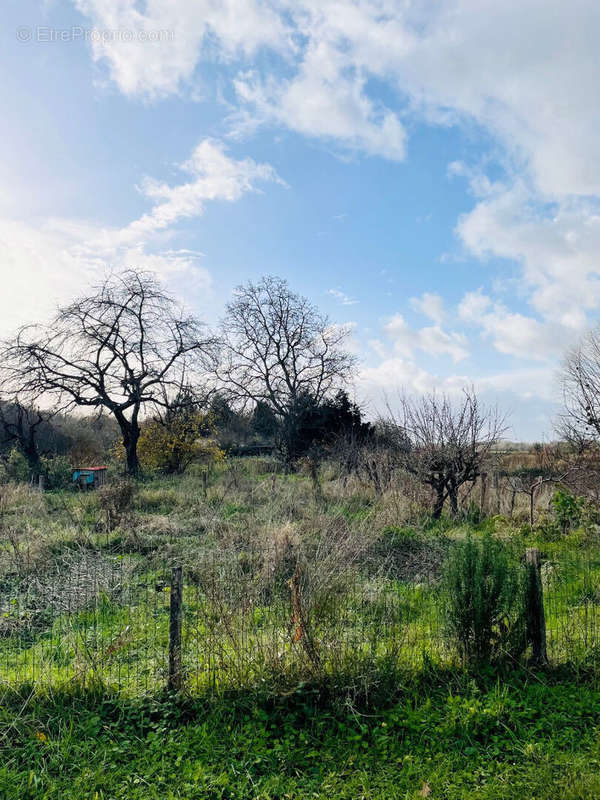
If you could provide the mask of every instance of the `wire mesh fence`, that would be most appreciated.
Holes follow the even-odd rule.
[[[420,668],[425,661],[448,666],[459,664],[458,652],[446,630],[443,612],[445,598],[439,563],[411,571],[352,564],[323,574],[313,565],[290,561],[279,553],[266,560],[247,552],[213,552],[182,561],[75,549],[55,559],[44,571],[3,578],[0,584],[0,684],[58,687],[74,682],[102,685],[131,695],[156,692],[174,681],[190,692],[221,691],[265,686],[284,689],[311,678],[340,678],[366,681],[376,671]],[[584,552],[542,557],[540,573],[545,617],[547,654],[550,664],[583,663],[600,667],[600,554]],[[177,589],[177,565],[181,566],[181,602],[174,614],[173,597]],[[173,636],[174,619],[180,624],[181,636]]]

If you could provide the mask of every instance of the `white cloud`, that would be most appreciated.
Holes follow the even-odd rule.
[[[182,169],[192,177],[191,181],[173,186],[146,177],[141,187],[142,193],[156,204],[151,211],[132,223],[123,230],[122,235],[127,238],[147,235],[169,227],[181,219],[202,215],[206,201],[222,200],[232,202],[238,200],[245,193],[256,191],[256,183],[260,181],[273,181],[284,184],[271,165],[255,163],[252,159],[234,160],[227,155],[223,143],[206,138],[196,146],[190,159],[182,165]]]
[[[237,58],[251,58],[262,46],[283,54],[294,49],[289,29],[282,17],[269,3],[256,0],[150,0],[141,4],[134,0],[74,0],[76,7],[88,18],[99,33],[92,43],[93,60],[107,64],[110,77],[125,95],[139,95],[154,98],[176,93],[193,80],[198,62],[208,58],[225,61]],[[110,36],[111,31],[120,32],[117,36]],[[123,32],[131,41],[124,40]],[[102,36],[104,30],[110,34]]]
[[[458,223],[457,233],[466,250],[478,257],[496,256],[522,264],[522,288],[534,311],[547,323],[557,322],[566,329],[580,330],[600,303],[600,269],[596,260],[600,247],[600,139],[597,134],[600,115],[596,87],[600,8],[587,0],[505,0],[446,0],[438,5],[425,0],[403,5],[387,0],[223,0],[149,0],[141,4],[132,0],[76,0],[78,6],[100,29],[175,30],[176,41],[155,43],[108,41],[94,44],[93,58],[107,65],[110,76],[125,94],[155,97],[175,92],[198,79],[198,66],[206,60],[228,65],[224,75],[238,102],[230,117],[238,133],[266,122],[333,143],[339,148],[401,161],[406,155],[406,117],[418,115],[435,124],[480,124],[501,143],[508,176],[504,185],[490,180],[483,171],[456,160],[449,165],[449,174],[466,177],[478,202]],[[203,202],[207,179],[196,179],[176,188],[147,182],[144,187],[160,203],[133,227],[168,225],[172,215],[192,214]],[[425,296],[412,304],[439,326],[444,312],[440,303]],[[511,321],[534,341],[538,326],[518,316]],[[499,350],[515,352],[508,330],[498,338]],[[387,86],[385,106],[373,84]],[[255,59],[260,49],[276,54],[276,58]]]
[[[516,284],[524,314],[481,292],[464,297],[460,307],[463,321],[478,327],[500,353],[551,362],[590,319],[600,304],[600,147],[597,78],[600,5],[589,0],[459,0],[398,2],[389,0],[73,0],[98,29],[174,30],[176,40],[153,43],[110,41],[93,44],[92,56],[125,95],[154,99],[195,87],[202,81],[201,65],[209,60],[219,66],[219,80],[230,103],[236,103],[230,117],[239,134],[261,124],[276,125],[334,145],[338,150],[360,152],[399,161],[407,155],[407,127],[417,118],[441,125],[481,126],[493,139],[493,154],[505,170],[503,181],[493,180],[480,169],[454,161],[448,173],[465,177],[475,198],[473,210],[460,218],[456,231],[465,251],[481,259],[502,258],[521,265]],[[136,230],[153,237],[190,213],[199,213],[210,195],[203,171],[176,187],[149,181],[143,185],[155,207],[121,233],[123,247],[137,243]],[[463,335],[444,331],[443,304],[416,298],[412,307],[431,318],[433,325],[414,331],[397,321],[393,335],[398,355],[419,350],[460,360],[468,349]],[[276,178],[252,174],[248,183]],[[227,189],[221,185],[216,194],[226,200]],[[239,174],[229,187],[241,186]],[[415,366],[402,368],[420,376]]]
[[[459,306],[459,317],[467,323],[479,326],[486,337],[491,338],[494,346],[501,353],[516,356],[525,360],[555,360],[575,338],[578,332],[557,322],[541,322],[535,318],[511,311],[500,302],[493,302],[491,298],[479,291],[466,293]]]
[[[507,413],[507,436],[524,441],[530,439],[533,431],[537,437],[552,437],[551,418],[548,409],[556,398],[556,382],[553,368],[548,366],[525,368],[485,375],[468,375],[457,373],[442,375],[427,371],[410,358],[388,357],[375,366],[364,367],[359,374],[357,382],[358,395],[372,416],[388,413],[386,409],[397,410],[399,398],[404,394],[419,396],[436,390],[458,398],[466,386],[473,386],[483,402],[491,406],[498,404],[500,413]]]
[[[477,386],[484,390],[490,391],[494,393],[503,393],[510,394],[523,400],[536,399],[551,403],[555,402],[557,398],[557,382],[555,369],[551,366],[520,368],[483,377],[476,378]]]
[[[395,350],[403,355],[410,356],[416,350],[421,350],[433,356],[449,356],[455,362],[461,361],[469,355],[468,344],[466,338],[463,334],[455,332],[447,333],[438,325],[430,326],[415,330],[410,328],[401,314],[396,314],[385,324],[385,330],[388,336],[393,342]]]
[[[440,324],[444,321],[445,315],[444,302],[442,297],[438,294],[426,292],[419,298],[415,297],[411,298],[410,303],[413,309],[428,317],[435,323]]]
[[[349,296],[345,293],[340,290],[336,289],[328,289],[327,293],[337,299],[341,304],[346,306],[358,304],[359,301]]]
[[[480,290],[470,292],[465,295],[461,301],[458,308],[459,317],[468,322],[479,322],[492,303],[491,299]]]
[[[262,81],[254,74],[242,74],[234,81],[238,98],[251,109],[241,116],[242,129],[247,126],[249,117],[254,124],[266,122],[282,124],[301,134],[331,141],[349,150],[358,150],[368,154],[382,156],[391,160],[401,160],[405,157],[406,135],[404,127],[395,113],[369,99],[365,91],[365,78],[358,74],[348,74],[346,60],[338,58],[327,49],[319,46],[305,58],[300,74],[288,81]]]
[[[568,328],[579,330],[586,324],[586,312],[598,307],[600,294],[600,215],[594,202],[569,198],[545,208],[533,201],[531,194],[521,181],[510,186],[495,190],[487,197],[479,201],[473,210],[460,218],[457,228],[457,233],[467,249],[479,257],[497,256],[517,261],[523,268],[523,284],[534,309],[552,323],[556,322]]]
[[[379,339],[369,339],[368,344],[369,348],[378,356],[380,360],[385,360],[387,357],[387,349],[385,344]]]
[[[372,397],[385,392],[390,396],[395,393],[424,394],[435,390],[455,394],[460,393],[465,386],[473,385],[477,391],[485,392],[489,395],[498,392],[510,394],[515,398],[528,399],[535,397],[548,401],[555,400],[555,375],[552,367],[533,367],[495,373],[491,375],[469,376],[465,374],[453,373],[445,376],[428,371],[409,358],[390,357],[384,360],[376,366],[363,367],[358,377],[358,386],[364,394]]]
[[[91,51],[95,61],[107,65],[109,76],[125,95],[159,98],[198,83],[197,66],[204,61],[233,62],[243,67],[234,83],[242,114],[236,115],[236,127],[243,130],[263,122],[275,122],[307,135],[332,141],[348,150],[358,150],[396,160],[404,158],[406,134],[399,115],[371,97],[366,84],[373,71],[367,62],[376,53],[379,61],[386,50],[398,53],[410,38],[401,21],[390,19],[383,25],[377,24],[378,9],[368,3],[306,2],[258,2],[254,0],[153,0],[141,5],[133,0],[73,0],[98,30],[132,30],[134,42],[108,38],[94,43]],[[274,71],[264,71],[259,75],[248,72],[261,48],[276,52],[293,74],[284,80]],[[140,32],[147,39],[150,31],[173,31],[174,38],[160,36],[158,42],[138,41]]]
[[[409,358],[391,357],[382,361],[376,366],[369,366],[362,369],[357,380],[358,388],[362,395],[374,399],[380,399],[387,394],[399,393],[405,390],[419,394],[424,394],[442,385],[442,379],[430,373]]]
[[[437,13],[430,8],[422,32],[409,55],[400,65],[400,80],[410,87],[411,94],[434,113],[444,109],[476,119],[499,137],[510,153],[529,168],[538,190],[548,195],[577,194],[596,194],[600,192],[600,143],[595,135],[599,118],[596,98],[597,40],[600,30],[600,13],[597,5],[586,0],[576,0],[567,4],[559,0],[507,0],[501,4],[493,0],[452,0],[439,5]]]

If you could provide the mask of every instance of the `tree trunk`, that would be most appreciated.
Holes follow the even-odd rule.
[[[131,477],[136,477],[139,475],[140,467],[137,452],[137,436],[134,440],[130,440],[126,447],[126,452],[127,474]]]
[[[433,519],[439,519],[442,513],[445,500],[445,495],[443,486],[439,487],[434,487],[435,491],[435,497],[432,515]]]
[[[137,477],[140,471],[140,467],[137,452],[137,446],[140,435],[140,429],[136,420],[130,421],[122,414],[117,414],[116,416],[122,435],[123,444],[126,454],[126,474],[131,477]]]
[[[31,475],[34,481],[37,481],[38,477],[42,474],[42,469],[40,455],[35,447],[31,449],[28,447],[23,447],[23,454],[26,458]]]
[[[452,516],[455,517],[458,515],[458,488],[453,485],[448,488],[448,494],[450,502],[450,508]]]

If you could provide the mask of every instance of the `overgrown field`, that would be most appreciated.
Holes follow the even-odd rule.
[[[464,497],[462,517],[432,523],[423,511],[426,498],[411,484],[397,484],[381,494],[326,467],[318,487],[304,473],[282,474],[269,459],[232,459],[205,477],[199,472],[132,485],[116,482],[97,492],[37,492],[24,485],[0,485],[0,686],[2,691],[0,797],[106,798],[285,797],[600,797],[597,774],[600,692],[596,687],[600,655],[600,529],[593,514],[580,512],[566,524],[563,507],[547,505],[534,528],[527,524],[528,508],[516,506],[504,517],[499,497],[484,514]],[[529,642],[521,636],[520,586],[508,579],[520,573],[527,546],[540,548],[550,667],[531,667]],[[450,599],[477,555],[476,567],[501,585],[502,616],[493,617],[489,631],[464,637],[464,609]],[[183,565],[182,700],[166,696],[172,566]]]

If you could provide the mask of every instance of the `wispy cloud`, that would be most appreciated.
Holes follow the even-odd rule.
[[[445,317],[444,299],[439,294],[426,292],[420,297],[413,297],[410,301],[412,308],[426,316],[436,323],[441,324]]]
[[[128,225],[122,232],[123,237],[134,237],[148,235],[172,226],[182,219],[202,215],[206,202],[218,200],[232,202],[238,200],[246,193],[258,191],[257,184],[261,182],[274,182],[285,185],[272,166],[249,159],[236,160],[228,156],[224,143],[211,139],[205,139],[196,146],[190,158],[180,167],[192,179],[174,186],[146,177],[141,186],[142,194],[154,203],[152,210]]]
[[[216,200],[234,202],[247,193],[258,191],[257,184],[268,181],[283,184],[271,165],[257,163],[251,159],[236,160],[228,155],[223,144],[214,140],[203,140],[195,148],[191,156],[181,167],[192,179],[179,184],[170,185],[145,178],[141,191],[152,204],[150,211],[121,228],[73,219],[44,219],[29,223],[0,218],[0,238],[3,250],[3,289],[0,305],[2,333],[47,313],[57,302],[61,302],[100,278],[108,264],[115,269],[130,267],[152,270],[168,281],[172,287],[185,286],[186,299],[206,297],[211,287],[211,274],[200,262],[203,253],[191,249],[165,247],[174,234],[178,221],[203,214],[206,203]]]
[[[359,303],[359,300],[352,298],[342,291],[338,289],[330,289],[326,292],[337,300],[344,306],[349,306],[354,305]]]

